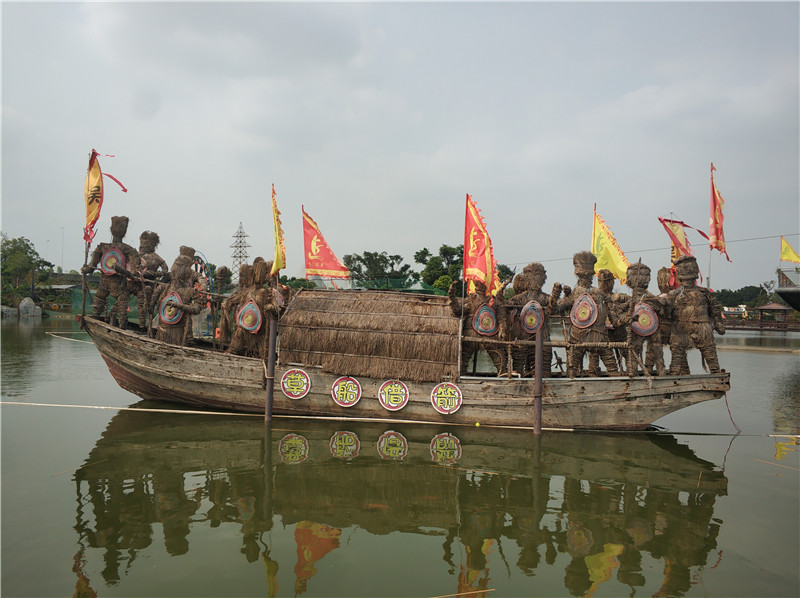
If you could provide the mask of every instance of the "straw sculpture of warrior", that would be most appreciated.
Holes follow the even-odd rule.
[[[670,345],[671,318],[666,301],[667,295],[672,289],[670,282],[672,275],[671,269],[667,267],[662,267],[657,272],[656,278],[658,287],[660,293],[653,302],[647,302],[657,311],[658,319],[658,329],[648,340],[645,356],[645,368],[648,373],[655,371],[656,375],[662,376],[667,374],[664,356],[663,345]]]
[[[109,294],[114,300],[114,305],[109,316],[109,322],[123,328],[127,327],[127,315],[129,288],[127,277],[138,265],[138,251],[123,241],[128,229],[129,218],[125,216],[112,216],[111,223],[112,243],[100,243],[93,252],[90,262],[81,269],[83,274],[89,274],[96,268],[100,268],[101,274],[100,282],[93,301],[93,316],[102,317],[107,307]]]
[[[573,262],[577,283],[574,290],[567,286],[563,287],[564,296],[560,297],[562,290],[561,283],[555,283],[550,296],[550,304],[560,312],[570,314],[570,346],[568,350],[568,376],[574,377],[582,374],[583,357],[587,351],[587,347],[574,344],[585,343],[604,343],[609,341],[606,320],[608,316],[607,300],[599,289],[592,287],[596,258],[591,252],[583,251],[573,255]],[[612,349],[608,347],[591,347],[589,351],[597,351],[611,377],[619,375],[618,367]],[[590,376],[600,376],[599,363],[595,370],[587,371]]]
[[[254,261],[250,282],[245,288],[236,313],[233,332],[228,351],[230,353],[263,359],[267,358],[267,331],[269,327],[269,320],[278,316],[279,310],[277,298],[267,284],[270,278],[271,261],[266,262],[262,259]]]
[[[651,268],[640,262],[629,265],[627,270],[626,283],[632,290],[632,296],[623,304],[626,320],[630,322],[630,348],[634,353],[633,363],[628,363],[628,374],[633,375],[641,369],[642,373],[651,374],[650,368],[645,365],[643,350],[647,342],[647,352],[655,355],[656,350],[651,348],[653,344],[657,344],[661,353],[661,363],[656,368],[659,375],[666,374],[663,358],[663,351],[659,334],[659,326],[666,310],[663,301],[648,291],[651,275]]]
[[[246,301],[244,298],[251,284],[252,266],[246,264],[242,264],[239,269],[238,285],[235,291],[226,299],[222,303],[221,308],[220,337],[223,342],[228,340],[230,336],[232,328],[232,321],[239,309]]]
[[[159,234],[151,231],[145,231],[140,235],[139,258],[139,265],[135,272],[135,278],[129,281],[137,296],[137,301],[139,317],[139,330],[146,330],[147,319],[152,313],[154,290],[153,281],[158,280],[160,271],[162,281],[167,282],[169,272],[169,268],[165,260],[155,251],[160,242]]]
[[[174,261],[170,274],[170,282],[161,292],[155,303],[158,310],[158,329],[154,338],[172,344],[184,346],[191,342],[192,316],[200,313],[202,306],[199,293],[192,283],[192,263],[190,258],[186,256],[178,256]]]
[[[484,339],[498,340],[507,338],[507,308],[503,296],[506,284],[504,283],[494,297],[488,293],[486,285],[481,281],[474,281],[475,291],[467,295],[463,300],[456,295],[456,285],[458,281],[453,281],[448,291],[452,313],[463,320],[461,373],[466,374],[468,361],[482,349],[488,353],[497,371],[498,376],[507,374],[508,358],[503,346],[485,342]]]
[[[691,345],[700,350],[705,366],[712,373],[720,373],[720,369],[714,337],[714,331],[724,335],[725,331],[720,305],[708,289],[696,286],[699,271],[696,260],[693,256],[681,256],[674,262],[678,280],[682,285],[669,293],[667,299],[673,318],[670,344],[672,356],[669,373],[673,375],[689,374],[687,355],[687,348]]]
[[[603,295],[607,309],[606,326],[609,342],[627,342],[627,325],[631,320],[628,316],[629,304],[627,295],[613,292],[615,277],[609,269],[602,269],[597,272],[598,289]],[[599,372],[600,356],[596,351],[589,351],[589,364],[588,371]],[[627,357],[624,352],[615,347],[612,349],[620,371],[624,370]]]
[[[509,317],[509,340],[535,341],[537,329],[543,336],[544,343],[550,341],[549,317],[552,312],[549,303],[549,295],[541,291],[547,277],[545,268],[539,263],[531,263],[524,267],[522,273],[514,277],[513,284],[514,296],[507,301]],[[533,376],[535,365],[535,345],[512,346],[513,369],[525,377]],[[543,376],[549,376],[552,358],[552,347],[544,345],[542,356]]]

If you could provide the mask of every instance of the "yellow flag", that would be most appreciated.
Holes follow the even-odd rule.
[[[780,257],[781,261],[785,261],[797,263],[800,263],[800,255],[796,252],[794,250],[785,239],[782,235],[781,237],[781,250]]]
[[[592,245],[592,253],[596,256],[595,273],[599,272],[602,269],[608,269],[616,278],[620,280],[621,284],[625,284],[629,262],[617,243],[612,232],[608,227],[603,219],[595,211],[594,218]]]
[[[283,233],[280,218],[280,212],[277,207],[276,194],[273,183],[272,188],[272,209],[274,225],[275,247],[273,264],[270,275],[275,276],[281,269],[285,268],[286,263],[285,253],[286,253]]]

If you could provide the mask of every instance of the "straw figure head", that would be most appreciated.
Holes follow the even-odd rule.
[[[191,274],[192,259],[187,256],[179,255],[174,261],[171,270],[171,278],[179,287],[188,286]]]
[[[649,267],[641,262],[637,262],[628,267],[626,275],[626,284],[635,291],[640,292],[646,291],[649,285],[651,277],[651,271]]]
[[[261,286],[265,284],[269,276],[269,270],[272,264],[266,262],[262,259],[257,258],[254,262],[252,268],[252,284],[256,286]]]
[[[121,241],[127,233],[129,218],[126,216],[112,216],[110,230],[114,239]]]
[[[594,273],[594,267],[597,261],[596,256],[588,251],[582,251],[574,254],[573,258],[574,272],[579,281],[585,284],[583,286],[591,286],[591,280]]]
[[[612,292],[614,285],[614,276],[609,269],[602,269],[597,273],[598,283],[598,287],[602,293],[606,294],[610,294]]]
[[[671,289],[670,281],[672,277],[672,270],[668,267],[661,267],[657,272],[657,282],[658,288],[660,293],[668,293]]]
[[[144,231],[140,236],[140,242],[139,253],[154,253],[160,242],[160,239],[158,234],[152,231]]]
[[[693,281],[696,281],[699,276],[699,268],[695,257],[686,255],[677,258],[674,263],[678,280],[684,285]]]
[[[238,284],[240,288],[244,288],[250,284],[252,273],[252,267],[247,264],[243,264],[240,266],[239,273]]]
[[[547,277],[546,271],[544,267],[541,263],[536,262],[526,265],[523,269],[523,273],[528,277],[529,283],[529,290],[540,291],[546,281]]]
[[[522,273],[515,276],[513,280],[512,287],[514,291],[515,295],[519,295],[529,290],[530,288],[529,281],[529,277]]]

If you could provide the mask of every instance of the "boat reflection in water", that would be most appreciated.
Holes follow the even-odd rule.
[[[117,584],[140,552],[154,544],[154,529],[161,525],[165,551],[173,556],[189,552],[191,531],[199,526],[240,530],[243,558],[266,563],[268,595],[277,594],[277,565],[260,535],[272,529],[273,519],[293,528],[298,560],[281,564],[283,571],[294,566],[296,596],[312,585],[318,561],[334,550],[347,551],[348,543],[339,541],[343,530],[358,527],[378,537],[394,532],[439,536],[442,540],[441,575],[453,577],[454,592],[478,591],[489,588],[489,557],[500,552],[506,576],[506,553],[518,554],[515,573],[532,577],[546,567],[561,567],[564,586],[574,595],[590,594],[611,577],[630,587],[658,584],[663,595],[681,595],[690,588],[692,569],[716,562],[716,539],[721,522],[713,518],[716,497],[726,495],[727,481],[723,473],[669,436],[630,434],[548,433],[537,438],[528,430],[275,419],[267,430],[262,420],[247,417],[123,411],[113,418],[75,478],[79,497],[77,532],[82,549],[75,558],[79,589],[89,583],[80,565],[94,548],[103,551],[105,584]],[[641,566],[644,554],[664,565],[658,568],[659,579],[644,579],[654,571]],[[509,552],[508,542],[516,543],[518,550]],[[456,552],[467,557],[457,565]]]

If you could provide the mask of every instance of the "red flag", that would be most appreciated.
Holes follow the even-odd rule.
[[[91,153],[85,181],[85,194],[86,222],[84,230],[84,241],[90,245],[95,235],[94,228],[99,217],[104,197],[103,176],[107,176],[119,185],[123,192],[127,192],[127,190],[118,179],[102,172],[97,158],[99,154],[93,148]]]
[[[485,283],[488,294],[495,294],[501,285],[497,269],[497,263],[494,258],[492,245],[484,222],[479,210],[469,194],[466,194],[465,234],[464,241],[463,274],[464,281],[481,281]]]
[[[350,272],[337,258],[324,238],[316,223],[304,210],[301,205],[303,217],[304,247],[306,278],[313,275],[329,278],[349,278]]]
[[[718,191],[715,184],[713,173],[716,169],[711,162],[711,189],[710,212],[709,235],[709,245],[711,249],[716,249],[725,255],[727,260],[731,261],[727,253],[723,228],[724,217],[723,213],[724,203],[724,199]]]
[[[688,238],[683,228],[690,228],[696,231],[707,240],[709,238],[704,232],[689,225],[682,221],[658,217],[659,221],[665,229],[671,241],[671,261],[674,262],[679,257],[685,255],[694,255]]]

